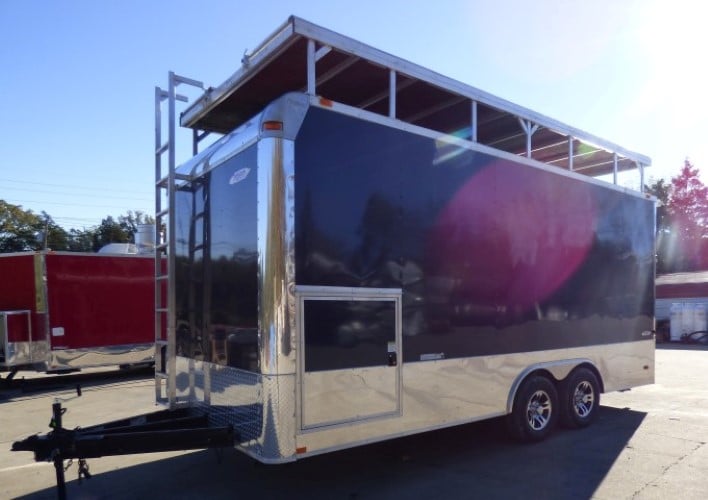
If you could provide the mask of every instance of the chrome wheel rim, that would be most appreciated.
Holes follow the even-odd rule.
[[[550,419],[552,410],[551,399],[548,393],[539,389],[529,399],[526,412],[528,425],[534,430],[538,431],[543,429],[547,426]]]
[[[575,413],[580,417],[583,418],[587,417],[591,412],[594,406],[595,397],[593,387],[588,381],[582,381],[576,387],[573,396],[573,405]]]

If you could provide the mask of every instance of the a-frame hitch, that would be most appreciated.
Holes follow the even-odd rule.
[[[33,435],[12,444],[12,451],[32,451],[36,461],[50,461],[54,463],[57,482],[57,497],[62,500],[66,498],[65,469],[64,460],[78,459],[79,480],[91,478],[86,459],[107,456],[196,449],[231,447],[239,439],[232,426],[222,427],[209,427],[207,414],[193,414],[191,409],[163,410],[85,428],[65,429],[62,424],[62,416],[66,411],[58,400],[52,404],[52,418],[49,425],[53,430],[45,435]]]

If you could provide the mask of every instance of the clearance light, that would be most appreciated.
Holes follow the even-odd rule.
[[[300,447],[296,448],[296,454],[303,454],[307,452],[307,447]]]
[[[283,123],[279,121],[264,121],[262,127],[263,131],[278,131],[283,130]]]
[[[319,102],[321,106],[330,107],[330,108],[333,107],[333,101],[329,99],[321,97],[320,96]]]

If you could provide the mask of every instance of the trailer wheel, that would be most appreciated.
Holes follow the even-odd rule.
[[[510,433],[515,439],[525,442],[534,442],[542,440],[548,436],[555,426],[558,412],[558,394],[554,383],[546,377],[541,375],[533,375],[526,379],[519,388],[515,397],[512,412],[507,418],[507,423]]]
[[[600,394],[598,378],[592,370],[584,367],[579,367],[569,374],[560,384],[560,395],[561,399],[560,412],[561,425],[567,428],[581,428],[590,425],[595,419],[597,415],[600,401]]]

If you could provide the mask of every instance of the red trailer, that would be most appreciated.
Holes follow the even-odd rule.
[[[10,371],[13,376],[18,370],[57,371],[109,365],[126,365],[152,362],[154,355],[154,257],[150,255],[119,255],[55,252],[50,251],[0,254],[0,371]]]

